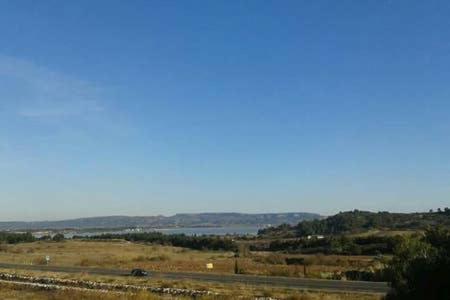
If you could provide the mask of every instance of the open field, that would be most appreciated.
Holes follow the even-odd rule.
[[[168,246],[139,244],[122,241],[87,241],[69,240],[61,242],[43,241],[31,243],[24,243],[13,245],[0,245],[0,262],[11,263],[41,265],[46,264],[45,257],[50,255],[50,265],[126,269],[141,268],[153,271],[176,272],[211,272],[206,269],[206,263],[213,263],[214,267],[213,272],[230,274],[235,272],[235,258],[233,252],[217,251],[200,251]],[[375,268],[380,266],[371,256],[303,255],[288,255],[279,253],[249,252],[237,259],[239,270],[242,274],[305,277],[303,266],[295,265],[286,265],[285,257],[295,258],[304,257],[308,263],[307,270],[307,276],[313,278],[327,277],[334,272],[339,272],[349,270]]]
[[[50,256],[50,265],[61,266],[112,268],[128,270],[138,267],[153,271],[192,272],[209,272],[206,268],[207,263],[214,263],[214,273],[221,273],[230,274],[234,273],[235,261],[234,253],[222,251],[200,251],[168,246],[139,244],[122,241],[90,241],[68,240],[61,242],[43,241],[10,245],[0,245],[0,262],[9,263],[41,265],[46,264],[45,256]],[[254,287],[241,284],[234,284],[231,290],[229,284],[208,283],[191,280],[171,280],[155,277],[145,278],[59,273],[32,271],[0,270],[4,272],[10,272],[41,277],[90,280],[109,283],[146,285],[156,287],[161,287],[206,290],[211,291],[232,299],[239,297],[271,296],[281,299],[364,299],[371,300],[380,299],[380,295],[334,293],[308,293],[282,288],[271,288],[270,286]],[[303,277],[303,268],[299,266],[287,266],[284,261],[286,254],[259,252],[249,252],[238,259],[239,268],[248,274],[276,275],[295,276]],[[288,257],[303,257],[315,263],[308,267],[308,275],[312,277],[320,277],[321,273],[340,270],[370,267],[373,263],[373,257],[357,256],[292,255]],[[19,291],[10,288],[7,292],[11,294],[18,293],[30,294],[30,299],[82,299],[93,299],[91,295],[80,295],[80,291],[74,292],[79,298],[63,298],[64,291],[37,291],[33,290]],[[159,299],[133,295],[108,295],[106,299]],[[5,297],[0,295],[0,299],[9,299]],[[95,299],[104,299],[97,295]]]

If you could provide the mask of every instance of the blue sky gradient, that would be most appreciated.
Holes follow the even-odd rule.
[[[375,210],[418,211],[450,205],[450,14],[449,1],[182,1],[4,1],[0,2],[0,203],[0,220],[35,220],[118,214],[145,215],[219,211],[260,212],[305,211],[329,214],[354,208]]]

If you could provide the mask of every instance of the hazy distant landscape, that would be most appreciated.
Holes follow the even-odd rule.
[[[330,299],[361,299],[359,292],[364,291],[366,299],[379,300],[384,293],[391,297],[406,288],[396,282],[412,272],[421,272],[422,260],[427,260],[426,269],[431,266],[446,269],[450,231],[450,208],[438,209],[433,211],[413,213],[372,212],[357,210],[349,211],[326,217],[308,213],[264,214],[180,214],[170,217],[106,217],[59,221],[56,228],[36,235],[30,231],[0,231],[0,273],[0,277],[13,285],[19,282],[26,283],[32,287],[35,282],[45,282],[74,289],[85,287],[92,289],[120,290],[145,288],[150,290],[150,285],[165,286],[168,294],[196,295],[195,299],[202,299],[205,290],[219,294],[227,299],[241,295],[271,295],[283,300],[313,284]],[[171,229],[114,230],[114,221],[121,221],[120,225],[153,224],[176,226]],[[96,227],[105,229],[91,232],[80,227],[79,231],[90,234],[67,234],[66,226],[81,225],[87,228]],[[129,277],[129,271],[135,268],[151,271],[151,277],[143,279]],[[242,228],[256,230],[248,224],[269,224],[274,224],[259,229],[254,235],[248,235]],[[436,274],[433,280],[440,285],[446,285],[447,277]],[[303,299],[313,299],[321,294],[314,293],[310,295],[303,295]],[[260,287],[270,277],[270,289]],[[332,294],[336,290],[346,291],[347,296]],[[418,271],[406,271],[405,266],[418,267]],[[233,289],[226,287],[230,282],[234,282]],[[44,222],[40,226],[56,225]],[[76,274],[91,274],[81,278]],[[195,224],[201,227],[182,227]],[[228,235],[215,230],[229,231]],[[391,282],[392,291],[386,282]],[[33,294],[33,287],[27,291]],[[280,222],[289,220],[293,223]]]
[[[295,213],[278,213],[256,214],[228,213],[210,213],[188,214],[178,214],[171,216],[141,216],[137,217],[129,216],[114,216],[83,218],[67,220],[55,221],[23,222],[0,222],[0,230],[28,230],[51,229],[88,229],[99,228],[104,229],[141,227],[146,228],[162,228],[185,227],[219,227],[242,226],[259,227],[276,226],[284,223],[293,224],[306,220],[312,220],[322,218],[319,214],[300,212]]]

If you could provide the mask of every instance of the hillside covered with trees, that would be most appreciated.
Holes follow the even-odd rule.
[[[358,233],[376,229],[381,230],[423,230],[431,226],[441,225],[445,227],[450,227],[450,209],[446,208],[443,210],[439,209],[435,212],[432,211],[424,213],[406,213],[372,212],[355,210],[346,212],[342,212],[324,219],[320,220],[303,221],[295,225],[284,224],[277,227],[267,228],[259,231],[259,236],[296,237],[302,237],[310,235],[330,235],[354,233]]]

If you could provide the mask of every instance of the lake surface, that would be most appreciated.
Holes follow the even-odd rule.
[[[146,232],[160,232],[166,234],[183,234],[191,236],[196,235],[217,235],[221,236],[226,235],[256,235],[259,229],[263,227],[248,226],[250,227],[244,226],[240,227],[236,226],[234,227],[195,227],[173,228],[167,228],[155,229],[151,228],[135,229],[131,229],[104,231],[94,231],[90,232],[88,231],[78,232],[74,231],[64,233],[66,238],[72,238],[74,235],[87,237],[109,233],[114,234],[139,233]]]
[[[229,234],[234,235],[256,235],[260,227],[213,227],[209,228],[180,228],[158,229],[154,230],[167,234],[176,234],[197,235],[225,235]]]

